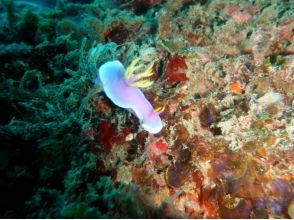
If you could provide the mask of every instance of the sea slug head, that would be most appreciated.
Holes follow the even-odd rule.
[[[107,62],[100,67],[99,72],[95,81],[97,83],[101,82],[104,88],[108,87],[109,84],[114,84],[118,81],[123,79],[125,70],[123,64],[116,60],[115,61],[111,61]]]

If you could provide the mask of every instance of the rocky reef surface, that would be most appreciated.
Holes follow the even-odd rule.
[[[294,5],[292,1],[269,0],[210,0],[41,0],[1,0],[0,7],[0,176],[0,217],[5,218],[294,218],[294,45]],[[153,63],[152,85],[141,90],[154,107],[164,109],[161,115],[164,127],[157,135],[150,134],[143,129],[135,116],[113,104],[105,95],[100,86],[94,83],[99,67],[106,61],[119,60],[127,67],[136,57],[146,64]]]

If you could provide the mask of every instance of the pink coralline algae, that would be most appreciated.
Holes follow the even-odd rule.
[[[158,140],[155,144],[156,147],[159,153],[166,153],[168,149],[168,147],[167,143],[162,140]]]
[[[158,156],[162,155],[162,154],[167,152],[168,148],[168,146],[166,142],[164,140],[160,139],[158,140],[152,137],[151,136],[150,141],[147,145],[147,150],[151,156]]]
[[[258,7],[257,6],[249,5],[242,6],[240,7],[236,5],[230,5],[225,8],[224,14],[229,17],[232,17],[234,21],[238,24],[242,24],[247,22],[252,18],[252,14],[254,14],[258,11]]]
[[[237,12],[232,15],[234,16],[232,16],[236,23],[241,24],[248,22],[251,18],[252,17],[251,14],[244,12],[246,13],[241,12]]]

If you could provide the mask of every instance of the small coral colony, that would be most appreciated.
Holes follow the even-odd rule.
[[[27,193],[20,198],[25,202],[20,212],[22,216],[44,218],[208,218],[294,218],[294,17],[294,5],[293,1],[263,0],[211,0],[125,0],[91,1],[12,1],[6,0],[2,2],[1,59],[0,69],[1,77],[1,101],[7,105],[7,114],[1,118],[1,135],[15,137],[34,147],[25,163],[14,162],[15,152],[7,147],[0,151],[4,159],[0,167],[6,181],[28,180]],[[0,202],[6,204],[0,213],[4,216],[18,216],[8,194]],[[17,168],[25,171],[17,176],[15,172]],[[19,146],[16,140],[12,146]],[[39,167],[31,169],[35,163]]]

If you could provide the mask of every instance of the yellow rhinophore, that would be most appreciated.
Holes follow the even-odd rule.
[[[136,58],[138,59],[133,60],[128,68],[126,69],[125,74],[125,78],[129,83],[130,86],[137,87],[145,88],[151,86],[153,83],[154,82],[148,79],[143,79],[151,76],[154,74],[153,71],[153,62],[143,73],[137,74],[135,74],[135,71],[141,70],[143,66],[144,65],[137,65],[140,60],[140,58]]]

